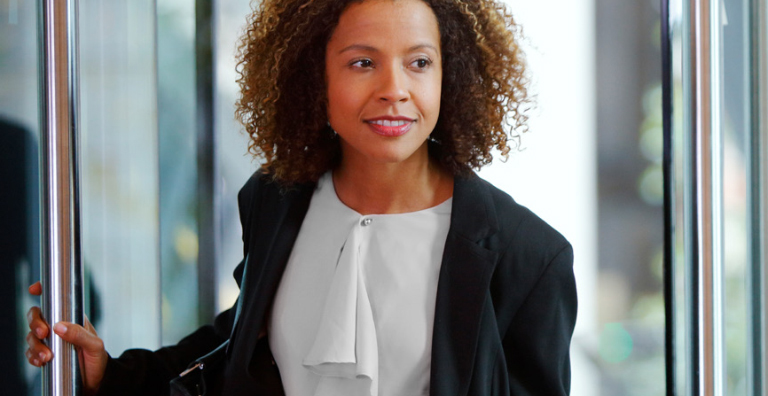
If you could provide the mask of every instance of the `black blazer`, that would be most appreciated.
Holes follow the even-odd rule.
[[[510,196],[474,175],[455,178],[451,223],[446,242],[438,284],[433,335],[430,396],[472,395],[568,395],[570,388],[569,346],[576,319],[577,301],[571,246],[560,234],[527,209],[518,205]],[[239,193],[240,216],[243,227],[244,259],[235,271],[235,279],[243,279],[238,303],[241,313],[234,328],[234,309],[222,312],[213,326],[203,327],[174,346],[155,351],[128,350],[119,358],[110,360],[99,394],[109,395],[132,394],[167,394],[167,381],[183,370],[190,361],[212,349],[229,337],[230,341],[223,378],[224,395],[283,395],[282,386],[265,337],[258,337],[266,322],[279,282],[310,202],[314,185],[302,185],[285,192],[257,171]]]

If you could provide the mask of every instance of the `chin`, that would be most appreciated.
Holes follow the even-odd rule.
[[[410,160],[416,160],[422,153],[422,145],[414,149],[410,149],[401,147],[390,147],[390,150],[382,150],[376,153],[372,153],[371,158],[372,159],[378,162],[395,164],[408,162]],[[426,146],[423,146],[424,154],[428,155],[426,150]]]

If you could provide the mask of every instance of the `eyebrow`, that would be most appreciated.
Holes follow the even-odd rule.
[[[360,44],[354,44],[341,49],[338,53],[340,54],[349,51],[356,50],[360,50],[369,52],[373,52],[375,53],[380,51],[376,48],[371,46]],[[437,48],[431,44],[424,43],[422,44],[418,44],[413,46],[408,49],[408,52],[410,52],[425,48],[430,49],[437,53],[439,52]]]

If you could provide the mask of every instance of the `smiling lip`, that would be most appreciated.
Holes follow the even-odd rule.
[[[396,137],[401,136],[408,132],[416,120],[406,117],[396,116],[394,117],[381,117],[365,120],[365,121],[374,132],[380,135],[388,137]]]

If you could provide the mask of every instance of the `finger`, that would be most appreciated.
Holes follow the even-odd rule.
[[[40,282],[39,281],[28,287],[28,289],[29,293],[36,296],[40,296],[42,293],[42,287]]]
[[[26,339],[28,346],[28,348],[25,354],[30,364],[32,364],[38,367],[52,359],[52,353],[50,349],[38,339],[35,335],[30,332],[27,336]]]
[[[78,347],[82,348],[85,353],[93,354],[95,355],[103,352],[104,348],[103,341],[97,336],[79,325],[66,322],[58,322],[53,328],[54,333],[60,336],[64,340]]]
[[[49,329],[48,325],[42,317],[41,311],[39,307],[31,307],[27,314],[27,319],[30,329],[39,339],[43,339],[47,337],[49,333]]]
[[[44,363],[42,363],[39,359],[35,357],[34,353],[28,350],[27,350],[25,355],[27,359],[30,364],[36,367],[42,367]]]

